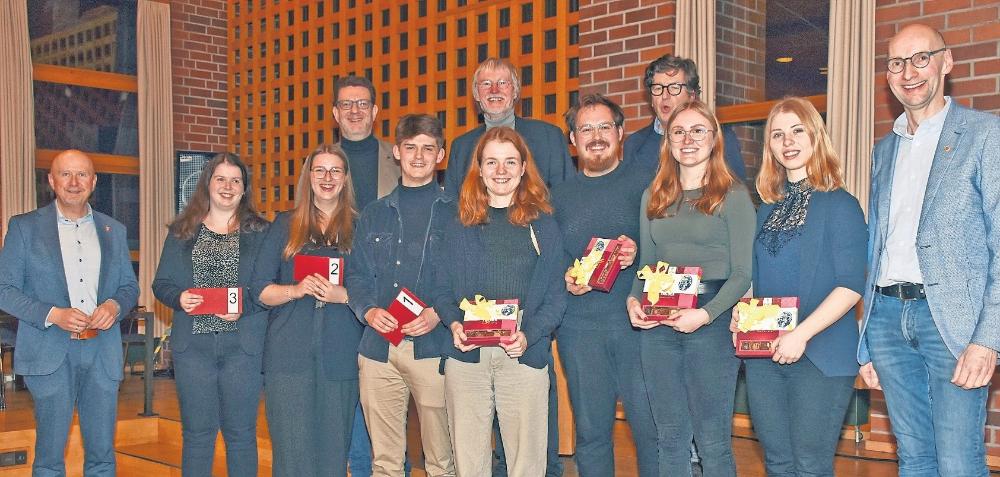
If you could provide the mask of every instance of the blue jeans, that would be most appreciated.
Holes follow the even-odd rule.
[[[746,359],[745,364],[749,404],[754,432],[764,448],[766,472],[769,477],[834,476],[834,456],[844,420],[853,390],[854,376],[826,376],[804,355],[797,363],[782,365],[767,359]]]
[[[736,383],[740,362],[734,355],[729,328],[728,312],[724,312],[719,318],[689,334],[679,333],[666,326],[661,326],[642,332],[640,341],[642,368],[657,433],[660,475],[687,477],[692,475],[691,449],[690,444],[694,438],[701,460],[703,475],[714,477],[736,477],[736,471],[732,448],[732,422]],[[711,297],[699,298],[707,302]]]
[[[970,390],[964,390],[950,382],[958,360],[946,346],[933,320],[926,300],[904,300],[875,294],[866,334],[873,364],[884,391],[893,433],[897,440],[900,476],[988,476],[983,435],[986,418],[987,387]]]

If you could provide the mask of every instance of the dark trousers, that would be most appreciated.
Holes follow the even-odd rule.
[[[782,366],[768,359],[745,359],[748,397],[754,431],[764,449],[766,470],[769,477],[796,476],[834,476],[834,457],[842,426],[853,391],[854,376],[827,377],[804,356],[798,362]]]
[[[116,471],[114,441],[119,381],[109,377],[98,351],[97,343],[85,341],[71,341],[65,361],[51,375],[25,375],[25,382],[32,396],[36,426],[35,454],[32,471],[34,477],[66,476],[64,457],[66,444],[75,406],[78,412],[84,451],[84,475],[88,477],[105,476],[114,476]]]
[[[641,332],[641,356],[643,373],[657,431],[660,476],[692,476],[691,451],[690,445],[693,436],[700,458],[704,477],[735,477],[735,465],[732,452],[731,433],[736,382],[740,361],[734,356],[727,310],[721,317],[689,334],[677,332],[665,325]],[[700,301],[708,302],[711,298],[703,296]]]
[[[225,443],[228,475],[257,476],[258,463],[256,429],[257,414],[262,388],[262,356],[246,354],[240,346],[240,335],[235,332],[192,334],[188,347],[181,352],[174,352],[175,377],[180,407],[183,433],[182,472],[185,477],[211,476],[217,434],[221,428]]]
[[[640,333],[634,330],[600,331],[578,330],[563,328],[559,334],[559,352],[569,390],[576,429],[576,462],[580,477],[607,477],[615,474],[613,437],[617,400],[621,398],[636,447],[639,475],[643,477],[658,475],[656,430],[642,373],[639,347]]]
[[[318,363],[313,368],[296,374],[284,374],[272,373],[265,376],[264,388],[267,420],[272,442],[273,464],[273,477],[347,477],[347,456],[356,407],[359,400],[359,383],[357,379],[338,381],[326,380]]]
[[[550,382],[549,389],[548,422],[547,457],[545,477],[562,477],[564,469],[559,454],[558,413],[558,396],[554,362],[550,356],[548,368]],[[494,418],[494,429],[495,445],[494,452],[497,462],[493,469],[493,477],[504,477],[508,475],[503,443],[498,420]]]

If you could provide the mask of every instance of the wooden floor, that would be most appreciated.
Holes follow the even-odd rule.
[[[119,476],[127,477],[180,476],[180,438],[179,409],[172,379],[156,378],[154,408],[159,418],[145,418],[138,415],[143,409],[143,382],[140,376],[128,376],[121,388],[119,404],[119,429],[117,439]],[[896,464],[893,455],[863,450],[852,441],[845,440],[840,443],[836,460],[836,476],[880,477],[896,475]],[[34,426],[30,395],[26,390],[15,391],[6,384],[8,410],[0,411],[0,450],[23,446],[14,442],[17,435],[23,443],[26,431],[32,434]],[[748,429],[736,428],[733,445],[739,475],[747,477],[764,477],[761,448]],[[637,476],[635,450],[632,444],[628,424],[619,420],[614,429],[616,460],[616,476]],[[261,476],[270,475],[270,446],[262,404],[258,432],[261,448]],[[68,451],[69,475],[80,475],[79,466],[71,464],[74,458],[79,459],[79,439],[71,438],[71,447]],[[30,469],[23,468],[0,468],[0,477],[30,476]],[[214,476],[225,476],[224,452],[219,441]],[[419,437],[412,428],[408,438],[412,456],[419,456]],[[578,477],[572,457],[563,457],[566,470],[565,477]],[[413,477],[425,477],[422,461],[417,457],[413,459],[414,468]]]

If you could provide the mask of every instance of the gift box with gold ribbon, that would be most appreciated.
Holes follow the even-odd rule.
[[[574,261],[570,274],[575,280],[576,285],[589,285],[592,289],[604,292],[610,292],[621,269],[620,254],[623,244],[620,240],[593,237],[585,250],[582,258]]]
[[[774,355],[773,341],[783,334],[794,329],[797,324],[799,301],[798,297],[767,297],[765,298],[743,298],[736,306],[739,319],[736,337],[736,356],[743,358],[768,358]]]
[[[477,294],[472,301],[465,299],[460,303],[460,309],[464,310],[463,327],[467,340],[463,343],[484,346],[497,346],[502,342],[509,342],[512,335],[518,331],[520,324],[521,312],[518,299],[511,299],[491,300]]]
[[[643,294],[640,301],[647,320],[652,321],[664,321],[674,312],[681,309],[698,308],[698,292],[703,271],[701,267],[687,266],[672,266],[662,261],[653,266],[647,265],[637,272],[638,277],[645,281],[643,288]]]

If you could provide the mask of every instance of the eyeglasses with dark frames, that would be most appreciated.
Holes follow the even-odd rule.
[[[686,88],[690,90],[690,87],[684,83],[672,83],[665,85],[657,83],[652,83],[648,88],[651,95],[656,96],[661,96],[665,91],[672,96],[678,96]]]
[[[933,51],[928,51],[918,52],[907,58],[894,57],[887,60],[886,65],[889,72],[895,74],[902,72],[905,67],[906,62],[910,62],[913,67],[923,69],[930,63],[932,56],[948,49],[944,47]]]

